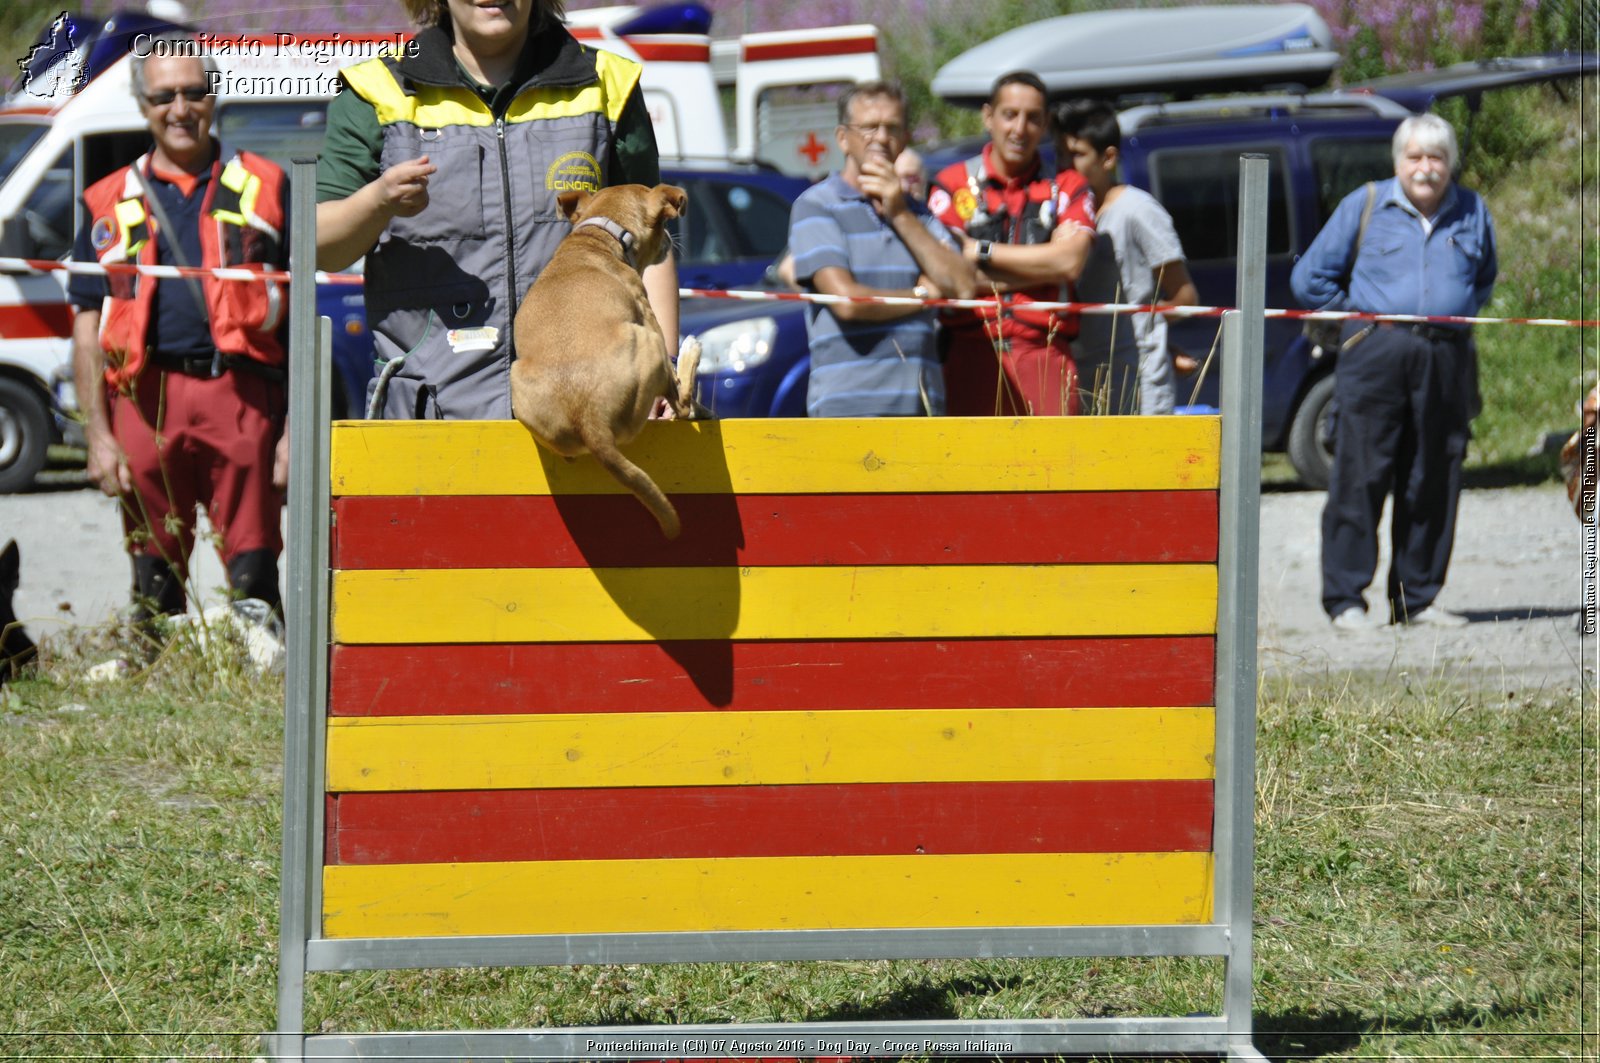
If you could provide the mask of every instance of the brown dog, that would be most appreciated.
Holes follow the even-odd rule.
[[[677,513],[657,484],[617,449],[631,441],[644,426],[658,398],[666,397],[679,417],[691,417],[694,364],[683,364],[676,375],[661,328],[648,302],[641,275],[644,268],[664,260],[671,244],[665,223],[685,213],[687,193],[675,186],[621,185],[593,192],[567,192],[558,197],[562,210],[575,226],[526,295],[514,321],[517,359],[511,371],[512,412],[546,448],[569,459],[587,451],[650,509],[668,538],[676,538],[681,527]],[[697,360],[698,347],[691,345],[683,361]]]

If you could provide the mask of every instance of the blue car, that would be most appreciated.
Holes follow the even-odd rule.
[[[767,273],[786,247],[791,204],[810,183],[759,166],[693,166],[672,163],[663,167],[663,180],[688,190],[690,207],[685,217],[674,223],[681,287],[702,290],[752,289],[772,286]],[[701,401],[719,417],[804,416],[809,350],[802,303],[689,298],[680,305],[680,333],[699,339],[703,350],[698,375]]]

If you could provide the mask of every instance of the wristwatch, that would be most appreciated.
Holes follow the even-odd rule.
[[[913,287],[912,292],[913,297],[922,300],[928,299],[930,295],[930,291],[927,286],[919,284]]]
[[[976,259],[976,263],[981,266],[986,266],[990,263],[993,245],[991,240],[980,240],[977,246]]]

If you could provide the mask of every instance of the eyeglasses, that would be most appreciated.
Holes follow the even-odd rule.
[[[199,103],[211,95],[209,88],[205,86],[187,86],[176,89],[168,89],[153,93],[144,93],[144,99],[152,106],[163,106],[171,104],[180,95],[189,103]]]
[[[906,135],[906,127],[901,124],[880,123],[872,124],[858,124],[846,123],[845,127],[864,137],[870,137],[881,131],[889,140],[900,139]]]

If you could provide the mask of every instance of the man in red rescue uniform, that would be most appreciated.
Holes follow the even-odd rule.
[[[74,306],[73,355],[77,396],[86,420],[89,479],[122,503],[126,547],[133,562],[134,620],[184,612],[189,557],[195,540],[196,505],[204,506],[215,532],[234,596],[261,599],[281,611],[278,569],[284,484],[287,471],[285,356],[286,285],[272,281],[224,281],[211,276],[181,279],[111,271],[105,276],[74,275],[68,288]],[[145,155],[86,189],[85,220],[73,257],[109,266],[130,263],[281,270],[287,263],[287,181],[282,169],[260,156],[224,150],[210,135],[214,63],[189,38],[162,39],[133,57],[133,88],[155,143]]]
[[[982,113],[991,141],[977,157],[948,166],[935,177],[929,209],[953,231],[964,233],[964,254],[980,268],[979,299],[996,290],[1003,295],[1003,310],[953,311],[945,316],[947,352],[945,369],[949,415],[1049,415],[1077,413],[1079,396],[1069,342],[1077,334],[1077,316],[1027,310],[1029,302],[1071,300],[1071,286],[1081,273],[1093,243],[1093,203],[1088,183],[1069,166],[1057,172],[1042,163],[1038,150],[1048,130],[1046,89],[1037,75],[1021,70],[999,78]]]

